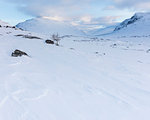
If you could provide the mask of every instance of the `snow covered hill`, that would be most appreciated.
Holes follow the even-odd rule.
[[[83,31],[80,30],[68,23],[64,22],[51,20],[46,18],[38,17],[40,18],[36,18],[28,20],[22,23],[20,23],[17,25],[16,26],[16,27],[21,28],[25,30],[34,32],[39,33],[48,34],[46,35],[59,33],[61,35],[84,35]]]
[[[9,26],[9,24],[1,20],[0,21],[0,26]]]
[[[149,112],[150,110],[150,73],[149,75],[150,67],[150,43],[149,38],[120,38],[116,39],[104,37],[100,38],[79,37],[64,37],[60,42],[60,46],[50,45],[45,43],[45,40],[49,38],[48,36],[37,33],[28,32],[13,28],[0,27],[0,103],[0,120],[149,120],[150,116]],[[26,52],[29,56],[15,57],[11,57],[12,52],[16,49]],[[23,36],[36,36],[34,40],[30,37],[21,37]],[[40,37],[42,39],[36,39],[36,37]]]
[[[114,33],[118,35],[131,36],[140,36],[138,37],[146,36],[150,36],[150,13],[136,13],[136,14],[129,19],[128,19],[124,21],[119,25],[116,27],[114,31],[115,31]]]

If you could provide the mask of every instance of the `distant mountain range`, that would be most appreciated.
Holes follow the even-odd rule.
[[[107,35],[128,36],[145,36],[145,37],[150,35],[150,13],[137,13],[130,18],[125,20],[119,24],[100,29],[93,30],[89,32],[88,31],[88,35],[99,36]],[[63,22],[51,20],[46,18],[39,17],[37,18],[31,19],[21,23],[20,23],[15,26],[24,30],[38,33],[47,34],[45,35],[57,33],[61,35],[76,35],[81,36],[86,34],[81,30],[74,26],[66,22]],[[10,24],[7,23],[2,21],[0,21],[0,25],[2,26],[6,26]]]

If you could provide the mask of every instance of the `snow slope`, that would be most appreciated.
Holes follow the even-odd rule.
[[[50,45],[45,44],[44,41],[47,37],[47,36],[24,31],[18,30],[11,28],[0,28],[0,103],[0,120],[149,120],[150,118],[150,74],[149,75],[150,67],[150,43],[149,38],[120,38],[116,39],[110,38],[99,38],[77,37],[66,37],[60,42],[60,46]],[[10,56],[15,49],[18,49],[26,52],[30,57],[25,56],[16,58]],[[24,38],[15,36],[19,34],[34,35],[43,38],[42,40]]]
[[[90,31],[87,33],[90,35],[100,36],[110,34],[111,33],[115,30],[116,26],[116,25],[112,26],[109,26],[105,28],[98,29]]]
[[[119,25],[116,27],[114,31],[116,32],[114,33],[118,35],[131,36],[149,36],[150,34],[150,13],[136,13],[136,14],[129,19],[128,19],[124,21]]]
[[[68,23],[64,22],[51,20],[46,18],[38,17],[40,18],[36,18],[28,20],[24,22],[20,23],[17,25],[16,26],[16,27],[21,28],[25,30],[34,32],[39,33],[48,34],[46,35],[59,33],[61,35],[84,35],[84,33],[80,30],[79,30],[75,27]]]

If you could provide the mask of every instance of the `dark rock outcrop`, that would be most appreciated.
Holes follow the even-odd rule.
[[[20,50],[16,49],[11,55],[13,57],[19,57],[24,56],[22,55],[28,56],[28,54]]]
[[[46,40],[45,43],[50,44],[54,44],[54,41],[50,40]]]
[[[19,37],[21,37],[29,39],[43,39],[41,38],[36,36],[28,35],[19,34],[14,36]]]

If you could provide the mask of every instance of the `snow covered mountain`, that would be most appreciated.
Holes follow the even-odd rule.
[[[114,33],[118,35],[131,36],[149,36],[150,34],[150,13],[136,13],[134,16],[129,19],[127,19],[124,21],[114,29]]]
[[[122,36],[126,37],[124,36],[133,37],[146,37],[150,36],[150,13],[137,13],[130,18],[125,20],[118,25],[111,26],[104,28],[96,30],[90,31],[89,34],[92,35],[101,36],[105,35],[110,36]]]
[[[16,27],[21,28],[25,30],[34,32],[39,33],[48,34],[46,35],[50,34],[59,33],[61,35],[84,35],[83,31],[80,30],[68,23],[59,21],[51,20],[46,18],[38,17],[40,18],[36,18],[28,20],[24,22],[20,23],[17,25],[16,26]]]

